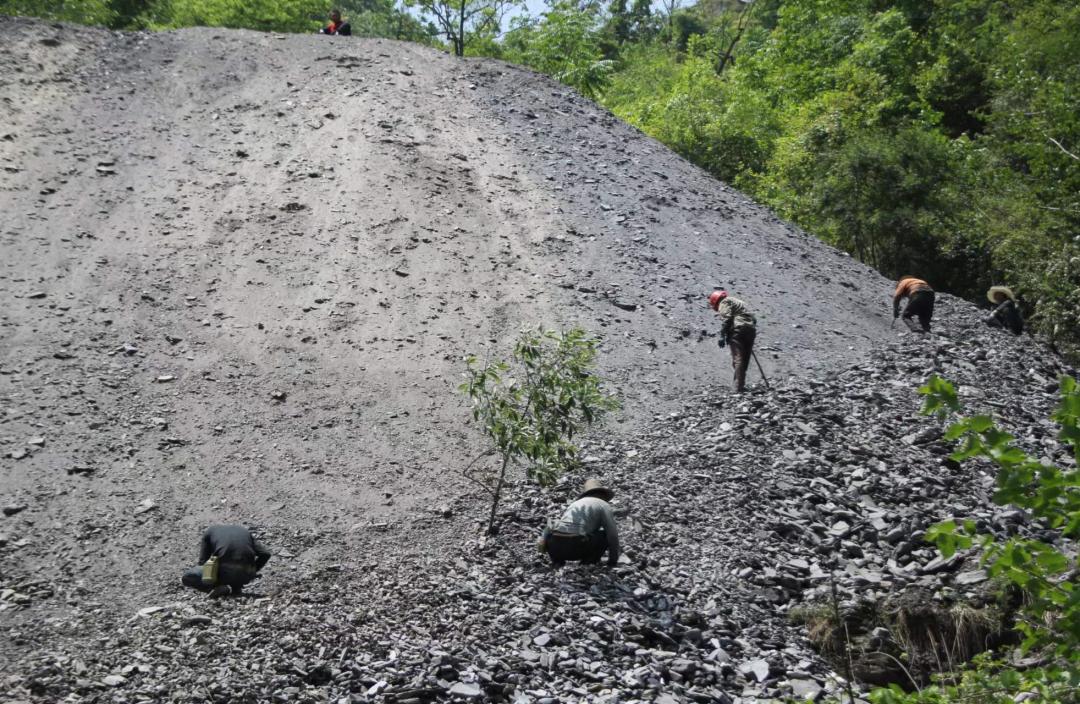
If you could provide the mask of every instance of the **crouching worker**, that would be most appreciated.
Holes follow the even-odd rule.
[[[585,483],[582,493],[564,512],[560,519],[550,523],[541,540],[542,550],[546,551],[557,568],[570,560],[590,564],[599,563],[604,553],[608,553],[608,565],[617,565],[620,554],[619,538],[613,509],[610,503],[615,493],[605,487],[597,479],[589,479]]]
[[[238,525],[215,525],[207,528],[201,539],[199,565],[185,572],[182,578],[183,585],[211,592],[211,596],[220,596],[231,593],[239,594],[244,586],[256,578],[259,570],[267,563],[271,555],[252,535],[246,527]]]
[[[1014,294],[1011,289],[1005,286],[993,286],[988,290],[987,297],[995,306],[993,310],[985,319],[986,324],[991,327],[1007,329],[1015,335],[1021,335],[1024,327],[1023,317],[1016,302]]]

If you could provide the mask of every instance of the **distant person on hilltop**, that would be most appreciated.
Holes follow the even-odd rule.
[[[581,494],[564,512],[559,520],[552,522],[544,532],[540,548],[548,553],[554,565],[558,567],[569,561],[579,561],[586,564],[599,563],[604,553],[608,553],[608,565],[617,566],[620,554],[619,536],[612,507],[610,503],[615,493],[596,479],[588,479],[585,483]]]
[[[239,595],[244,585],[255,579],[259,571],[272,556],[252,535],[246,527],[238,525],[214,525],[207,528],[201,539],[199,565],[185,572],[182,578],[183,585],[210,592],[215,597],[231,593]]]
[[[905,297],[909,300],[902,314],[903,322],[914,332],[929,333],[935,300],[935,293],[928,283],[912,276],[904,276],[899,281],[893,297],[894,320],[901,316],[900,309],[900,301]],[[919,322],[917,326],[912,317],[917,317]]]
[[[727,291],[720,289],[712,292],[708,299],[710,307],[720,316],[721,329],[718,344],[722,348],[730,344],[736,392],[741,393],[745,390],[746,373],[753,351],[753,347],[756,337],[756,319],[750,312],[748,306],[743,301],[729,296]]]
[[[330,22],[324,27],[320,29],[320,34],[346,36],[351,36],[351,28],[350,24],[342,19],[340,10],[335,9],[330,14]]]
[[[992,286],[987,293],[988,300],[996,306],[984,321],[991,327],[1008,329],[1015,335],[1019,336],[1023,332],[1024,322],[1022,315],[1016,302],[1014,292],[1006,286]]]

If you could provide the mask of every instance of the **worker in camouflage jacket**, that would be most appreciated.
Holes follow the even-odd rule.
[[[712,292],[709,297],[709,305],[719,315],[721,328],[718,342],[720,347],[730,346],[734,371],[734,383],[736,392],[742,393],[745,389],[746,372],[753,352],[753,347],[756,337],[756,321],[745,302],[728,295],[727,291],[720,289]]]

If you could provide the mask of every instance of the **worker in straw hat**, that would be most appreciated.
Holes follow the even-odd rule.
[[[985,322],[991,327],[1008,329],[1015,335],[1019,335],[1023,332],[1024,322],[1022,315],[1016,302],[1014,293],[1009,287],[997,285],[990,287],[987,293],[988,300],[995,306],[991,313],[985,318]]]
[[[619,538],[613,509],[610,503],[615,493],[596,479],[590,478],[585,483],[582,491],[576,500],[568,506],[559,520],[550,522],[541,539],[541,549],[547,552],[555,566],[560,566],[569,561],[578,561],[588,564],[599,563],[604,553],[608,552],[608,565],[617,565],[620,554]]]

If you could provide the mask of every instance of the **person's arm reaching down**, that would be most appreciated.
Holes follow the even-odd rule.
[[[255,554],[255,561],[256,571],[261,570],[271,557],[271,553],[257,540],[253,539],[253,547]]]
[[[612,566],[617,565],[620,554],[620,546],[618,532],[613,510],[610,506],[606,506],[602,514],[602,522],[608,543],[608,563]]]
[[[204,532],[201,540],[200,553],[198,564],[202,565],[211,557],[212,551],[209,530]]]

